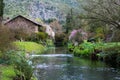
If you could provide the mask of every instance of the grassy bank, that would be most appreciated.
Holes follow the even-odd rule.
[[[21,42],[18,41],[14,42],[15,46],[17,49],[18,50],[23,50],[28,53],[32,53],[39,54],[43,53],[46,49],[43,45],[33,42]]]

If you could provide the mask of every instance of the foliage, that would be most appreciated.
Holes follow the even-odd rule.
[[[12,32],[6,27],[4,26],[0,26],[0,51],[3,53],[11,48],[11,44],[10,44],[13,40],[14,39],[13,36]]]
[[[36,32],[37,39],[40,40],[46,40],[48,36],[47,33],[43,32],[38,32],[37,34]]]
[[[102,50],[102,47],[105,45],[102,43],[93,43],[85,41],[83,41],[85,42],[80,44],[77,46],[72,45],[74,44],[69,44],[68,47],[68,49],[74,53],[74,55],[84,57],[90,57],[93,52],[94,54],[95,50]]]
[[[25,57],[25,52],[19,51],[10,51],[6,53],[7,60],[5,60],[9,63],[7,64],[13,65],[15,69],[16,77],[15,78],[22,80],[31,80],[31,78],[33,74],[33,69],[31,64],[29,64],[29,60]]]
[[[94,33],[97,34],[92,37],[99,39],[102,38],[104,40],[108,42],[109,41],[119,41],[119,38],[116,36],[115,35],[117,28],[119,31],[120,27],[120,23],[119,25],[120,19],[120,4],[119,0],[86,0],[86,5],[84,4],[83,8],[85,12],[81,14],[84,14],[81,16],[80,14],[80,19],[85,19],[86,22],[87,20],[90,30],[91,31],[93,32],[100,31],[100,28],[104,30],[102,31],[104,32]],[[113,40],[114,38],[118,40]],[[110,34],[109,32],[110,30]]]
[[[48,39],[48,34],[44,32],[36,32],[38,33],[33,33],[28,37],[27,37],[26,41],[31,41],[39,43],[41,41],[46,41],[47,37]]]
[[[105,48],[104,51],[104,56],[105,54],[104,58],[105,62],[114,66],[115,67],[116,66],[120,66],[120,45],[116,45],[114,46]]]
[[[31,35],[27,37],[26,41],[37,42],[38,42],[36,35],[36,33],[32,33]]]
[[[65,16],[67,12],[68,14],[69,9],[74,7],[74,9],[78,8],[77,9],[76,13],[77,12],[81,10],[77,7],[78,5],[76,4],[80,4],[76,1],[78,0],[69,0],[71,1],[65,0],[49,0],[51,1],[45,0],[24,0],[26,1],[18,0],[20,1],[16,0],[4,0],[6,6],[5,7],[5,11],[4,9],[5,13],[4,16],[7,17],[13,18],[14,17],[20,14],[23,15],[25,15],[25,17],[32,18],[37,19],[35,18],[40,18],[45,21],[46,20],[48,20],[52,18],[53,19],[55,18],[56,20],[56,18],[60,20],[61,21],[65,21]],[[45,13],[44,11],[45,9]]]
[[[62,46],[66,44],[68,40],[68,36],[64,33],[56,33],[55,38],[56,45],[61,45]]]
[[[12,43],[16,45],[14,46],[18,49],[16,50],[23,50],[28,53],[37,53],[35,54],[43,53],[45,51],[45,47],[43,45],[35,43],[36,42],[17,42],[19,41]]]
[[[69,40],[73,42],[73,43],[76,42],[80,43],[84,41],[85,40],[87,40],[88,34],[84,31],[81,29],[77,29],[79,30],[73,30],[70,35],[69,38]]]
[[[63,31],[62,32],[62,27],[59,22],[58,20],[55,20],[51,22],[50,25],[50,26],[55,33],[62,33]]]
[[[86,58],[90,58],[90,56],[92,60],[93,58],[91,57],[95,57],[96,55],[97,59],[102,60],[111,65],[114,67],[118,66],[116,67],[120,66],[120,43],[119,42],[117,43],[102,43],[100,42],[94,43],[83,41],[85,42],[77,46],[74,46],[74,45],[70,43],[68,46],[69,51],[71,52],[76,56],[85,57]]]
[[[39,23],[43,23],[43,22],[40,18],[36,18],[35,21]]]
[[[84,43],[85,44],[79,45],[79,46],[75,46],[71,44],[68,45],[69,47],[68,47],[69,49],[72,50],[75,56],[86,56],[86,57],[89,57],[89,54],[91,54],[93,49],[92,47],[93,45],[89,44],[89,43]],[[92,46],[89,48],[89,46]],[[86,46],[87,45],[87,46]],[[91,49],[90,49],[91,48]]]
[[[96,32],[95,38],[97,39],[101,38],[99,39],[104,39],[105,37],[104,32],[104,28],[100,27],[99,27],[95,30]]]
[[[73,13],[73,12],[72,8],[67,15],[66,18],[66,23],[64,27],[66,29],[66,33],[68,33],[74,28],[72,27],[76,28],[74,27],[75,25],[75,21],[73,21],[77,18],[76,17]]]
[[[0,26],[2,21],[4,9],[4,4],[3,0],[0,0]]]
[[[91,20],[95,20],[96,22],[100,22],[99,21],[103,23],[104,25],[104,23],[109,25],[113,25],[114,28],[120,29],[120,23],[119,25],[120,17],[119,19],[120,15],[119,12],[120,14],[120,8],[119,10],[120,6],[119,0],[87,0],[87,4],[84,8],[85,12],[86,10],[87,12],[86,18]]]
[[[4,65],[0,65],[0,79],[3,80],[13,80],[13,79],[16,75],[17,74],[13,71],[15,70],[13,66]]]
[[[120,35],[117,34],[120,34],[120,30],[116,30],[114,33],[114,35],[112,39],[113,42],[120,42]]]
[[[53,47],[54,45],[53,41],[51,39],[47,39],[46,41],[46,45],[49,47]]]

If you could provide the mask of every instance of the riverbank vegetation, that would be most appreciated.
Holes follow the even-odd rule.
[[[120,17],[119,11],[120,11],[120,4],[118,0],[108,0],[110,1],[104,0],[97,1],[91,0],[87,0],[87,1],[86,5],[83,5],[83,10],[87,13],[79,14],[76,17],[74,11],[71,9],[68,15],[67,15],[65,28],[68,29],[67,32],[68,33],[70,34],[69,38],[70,42],[68,45],[68,47],[69,51],[73,53],[76,56],[92,59],[90,60],[101,60],[112,66],[117,67],[119,67],[120,51],[120,36],[118,35],[120,32],[120,21],[118,17]],[[78,23],[75,22],[79,21],[78,22]],[[115,13],[117,14],[114,14]]]
[[[36,32],[30,30],[33,30],[28,28],[30,27],[24,27],[25,25],[24,24],[17,26],[17,29],[14,28],[14,26],[12,30],[3,24],[4,4],[3,0],[0,0],[0,79],[3,80],[35,80],[33,72],[34,70],[32,66],[33,66],[29,57],[27,54],[41,54],[45,51],[50,47],[60,46],[64,46],[66,47],[68,43],[68,50],[76,56],[81,58],[81,57],[90,59],[91,60],[98,60],[103,61],[111,66],[118,67],[120,67],[120,15],[120,4],[119,0],[91,0],[87,0],[85,5],[81,7],[83,8],[83,10],[80,14],[80,12],[74,12],[75,10],[71,8],[68,14],[66,14],[66,21],[62,23],[62,26],[58,24],[60,22],[56,20],[58,19],[51,19],[51,20],[47,22],[51,22],[51,26],[53,26],[53,30],[49,27],[50,29],[48,30],[50,34],[54,34],[52,36],[47,34],[44,29],[45,27],[41,26],[44,28]],[[31,22],[34,23],[32,24],[39,25],[38,23]],[[55,27],[58,26],[58,28]]]
[[[89,42],[85,42],[78,45],[79,46],[74,46],[74,44],[72,43],[68,44],[68,48],[70,52],[71,52],[76,56],[83,58],[87,58],[91,60],[98,60],[103,61],[111,66],[118,67],[120,66],[120,44],[119,42],[115,42],[105,43],[99,42],[93,43]]]

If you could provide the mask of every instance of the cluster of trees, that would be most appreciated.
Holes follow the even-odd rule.
[[[72,9],[71,9],[66,18],[66,23],[65,27],[66,29],[66,33],[68,33],[72,31],[74,29],[82,28],[84,30],[91,33],[92,34],[87,37],[91,38],[90,37],[98,38],[98,37],[103,39],[107,41],[120,41],[120,36],[115,36],[119,33],[120,33],[120,5],[120,1],[118,0],[86,0],[86,4],[85,4],[82,6],[84,11],[82,12],[84,13],[77,13],[79,14],[74,13]],[[82,1],[80,0],[79,0],[77,1]]]

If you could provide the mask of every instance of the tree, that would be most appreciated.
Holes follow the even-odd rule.
[[[66,33],[69,33],[70,29],[71,31],[74,23],[73,22],[73,13],[72,8],[70,12],[70,13],[67,14],[66,19],[65,30],[66,28]]]
[[[120,29],[120,1],[118,0],[87,0],[87,4],[88,5],[84,6],[84,10],[88,12],[87,13],[86,18],[89,19],[97,21],[101,21],[101,22],[109,25],[113,25],[114,28],[119,29]]]
[[[66,31],[66,33],[68,33],[73,30],[76,29],[80,29],[80,28],[84,29],[87,28],[87,21],[82,18],[78,17],[81,16],[85,16],[83,15],[78,12],[75,12],[72,8],[68,14],[67,13],[66,19],[66,23],[64,27],[65,27]]]
[[[4,4],[3,0],[0,0],[0,24],[1,24],[3,17],[4,8]]]
[[[73,42],[75,46],[76,45],[79,43],[84,42],[82,41],[87,40],[88,36],[88,33],[81,29],[77,29],[79,30],[73,30],[70,35],[69,38],[69,40]]]
[[[0,52],[4,53],[5,52],[11,48],[11,42],[14,40],[12,32],[6,27],[4,26],[0,26]]]
[[[60,24],[58,20],[54,20],[54,21],[50,23],[50,26],[55,33],[62,33],[63,31],[62,30],[62,26]]]
[[[85,11],[83,14],[85,15],[78,17],[82,19],[82,18],[86,20],[87,22],[88,20],[88,24],[90,27],[91,31],[96,32],[94,31],[99,30],[96,28],[103,28],[104,31],[103,34],[105,36],[105,40],[108,41],[113,41],[113,37],[114,38],[116,37],[115,34],[120,28],[120,0],[86,0],[86,3],[83,7],[83,8]],[[110,31],[110,35],[109,33]],[[119,38],[115,38],[117,39]]]

